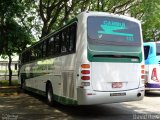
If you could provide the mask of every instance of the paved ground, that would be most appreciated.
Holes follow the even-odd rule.
[[[141,120],[160,120],[160,92],[156,93],[151,93],[146,96],[145,97],[143,101],[130,102],[111,104],[100,105],[90,106],[70,106],[56,105],[53,107],[48,106],[46,103],[45,98],[44,98],[40,96],[28,93],[22,93],[18,95],[14,96],[4,97],[0,97],[0,119],[5,120],[136,120],[134,119]]]

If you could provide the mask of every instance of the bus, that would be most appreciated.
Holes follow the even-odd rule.
[[[148,91],[156,90],[160,90],[160,42],[146,42],[145,44],[144,42],[144,47],[145,63],[145,71],[146,75],[145,80],[145,90]]]
[[[32,91],[45,96],[49,104],[52,105],[56,102],[66,105],[90,105],[131,101],[142,100],[144,96],[144,57],[141,25],[139,21],[133,18],[121,15],[117,15],[103,12],[82,12],[67,24],[46,36],[41,39],[41,40],[25,50],[20,55],[20,64],[19,83],[23,89]]]

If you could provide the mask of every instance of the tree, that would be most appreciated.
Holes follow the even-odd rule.
[[[145,8],[144,6],[144,11],[143,15],[144,14],[142,18],[142,22],[143,34],[144,41],[149,41],[153,40],[156,41],[160,40],[160,12],[159,14],[160,8],[160,1],[158,0],[151,0],[153,1],[148,0],[144,0],[143,5],[144,3]]]
[[[100,11],[113,13],[122,14],[129,14],[131,8],[138,6],[141,2],[142,1],[132,0],[82,0],[84,1],[78,0],[59,0],[61,1],[53,0],[40,0],[38,9],[40,18],[41,18],[43,24],[42,26],[42,30],[41,37],[42,37],[48,34],[53,30],[57,29],[57,27],[59,27],[67,23],[71,18],[71,17],[76,15],[79,13],[87,10],[92,11]],[[139,12],[138,10],[137,12]]]
[[[40,16],[43,22],[42,32],[41,37],[42,37],[48,34],[48,32],[49,34],[51,30],[54,25],[57,21],[58,17],[59,17],[61,12],[63,8],[66,8],[66,5],[69,0],[59,0],[61,1],[53,0],[40,0],[39,3],[39,10]],[[65,12],[66,13],[65,17],[67,17],[67,14],[69,13]]]
[[[6,55],[9,59],[8,69],[9,71],[9,85],[11,85],[11,79],[12,75],[11,64],[12,60],[11,55],[12,57],[13,53],[17,53],[17,54],[21,52],[21,51],[25,49],[27,44],[31,44],[32,42],[32,36],[29,34],[28,33],[22,26],[18,25],[15,21],[10,19],[9,22],[7,19],[5,25],[4,27],[3,25],[3,30],[4,32],[3,37],[4,35],[3,39],[5,40],[5,46],[3,46],[2,56],[5,57]],[[1,30],[1,26],[0,28]]]
[[[35,33],[41,36],[38,38],[41,38],[46,35],[55,30],[61,26],[67,23],[68,21],[79,13],[85,11],[100,11],[119,14],[129,15],[138,19],[142,21],[143,25],[143,34],[145,39],[149,39],[150,37],[148,36],[153,36],[153,32],[154,30],[154,35],[159,33],[157,29],[159,25],[158,20],[159,22],[158,13],[160,1],[155,0],[149,1],[151,0],[82,0],[51,0],[38,0],[40,1],[32,0],[21,0],[21,9],[22,9],[19,15],[19,21],[25,26],[31,30]],[[155,23],[157,24],[152,25],[147,23]],[[152,17],[148,16],[152,15]],[[155,27],[152,26],[156,26],[156,30]],[[156,37],[157,39],[157,34]],[[152,18],[152,22],[151,21]]]
[[[11,64],[12,60],[11,55],[12,57],[13,53],[19,53],[23,50],[25,49],[27,44],[31,44],[33,38],[29,31],[24,27],[17,23],[15,20],[17,17],[17,12],[19,15],[21,11],[22,13],[22,7],[20,3],[20,0],[12,0],[8,1],[1,1],[0,4],[0,40],[1,44],[0,49],[0,55],[4,56],[2,57],[8,56],[9,60],[8,68],[9,70],[9,85],[11,85],[11,79],[12,75]]]

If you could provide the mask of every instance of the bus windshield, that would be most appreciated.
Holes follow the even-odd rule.
[[[149,52],[150,50],[150,46],[144,46],[144,52],[145,60],[148,59]]]
[[[87,36],[89,44],[98,45],[123,45],[132,46],[130,45],[140,46],[141,44],[141,38],[139,25],[138,23],[123,19],[111,17],[99,16],[89,16],[87,20]]]
[[[156,55],[159,56],[160,56],[160,43],[156,43]]]

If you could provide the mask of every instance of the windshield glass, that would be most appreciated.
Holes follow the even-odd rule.
[[[107,44],[114,45],[129,45],[127,46],[134,45],[139,46],[141,43],[141,38],[139,24],[135,22],[123,19],[111,17],[99,16],[89,16],[87,20],[87,35],[89,44],[98,45],[109,45]]]
[[[147,59],[149,54],[150,46],[144,46],[144,51],[145,61]]]
[[[159,56],[160,56],[160,43],[156,43],[156,55]]]

